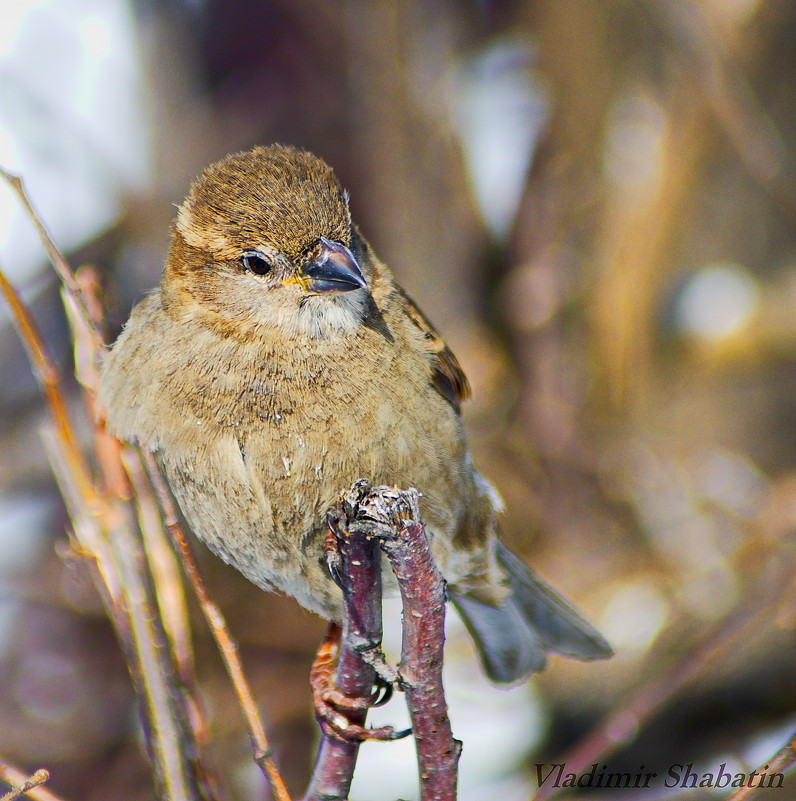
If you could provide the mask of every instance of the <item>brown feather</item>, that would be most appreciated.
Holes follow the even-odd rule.
[[[423,335],[425,349],[431,360],[433,369],[432,384],[458,411],[460,403],[468,399],[471,394],[470,384],[456,357],[428,319],[409,296],[402,289],[397,288],[405,302],[405,311],[408,318]]]

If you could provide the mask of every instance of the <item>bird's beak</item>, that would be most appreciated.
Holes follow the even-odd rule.
[[[367,287],[367,284],[353,255],[344,245],[320,237],[318,251],[312,260],[303,266],[302,271],[309,291],[313,293],[338,292],[345,292]]]

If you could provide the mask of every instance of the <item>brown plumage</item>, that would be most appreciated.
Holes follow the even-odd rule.
[[[472,466],[458,410],[470,387],[454,355],[351,222],[346,196],[327,164],[309,153],[278,145],[231,155],[204,171],[179,210],[160,287],[137,306],[105,365],[100,393],[111,431],[154,452],[192,529],[209,547],[260,587],[288,592],[309,610],[339,620],[342,594],[325,569],[322,549],[325,513],[340,492],[361,477],[378,484],[418,487],[432,549],[455,602],[476,640],[488,675],[497,682],[513,682],[544,666],[546,650],[586,659],[609,656],[607,643],[496,539],[496,518],[501,509],[500,497]]]

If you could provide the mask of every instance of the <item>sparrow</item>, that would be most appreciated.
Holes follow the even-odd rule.
[[[544,668],[548,651],[584,660],[611,656],[607,641],[498,539],[499,495],[473,466],[459,411],[471,390],[457,359],[422,312],[396,282],[352,220],[347,195],[326,162],[308,152],[279,144],[232,154],[203,170],[178,210],[160,286],[136,306],[104,364],[98,398],[111,433],[154,454],[191,529],[214,552],[262,589],[282,591],[325,619],[342,620],[342,592],[327,570],[324,554],[326,512],[345,488],[363,477],[373,485],[416,487],[433,557],[447,583],[449,596],[474,639],[486,674],[494,683],[513,684]]]

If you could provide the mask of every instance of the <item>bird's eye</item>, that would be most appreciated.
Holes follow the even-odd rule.
[[[258,251],[247,251],[242,254],[240,260],[244,268],[257,275],[265,275],[271,270],[272,266],[270,262]]]

